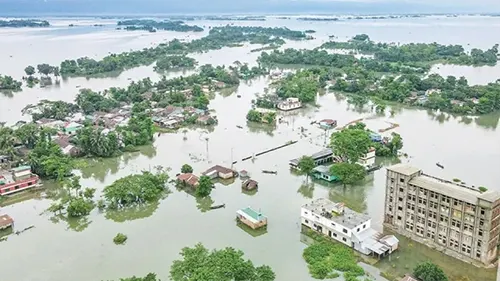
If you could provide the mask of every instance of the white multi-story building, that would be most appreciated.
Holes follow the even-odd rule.
[[[391,235],[385,236],[371,228],[371,218],[367,215],[356,212],[344,206],[344,203],[336,203],[324,198],[319,198],[308,204],[303,205],[301,209],[301,221],[302,225],[331,238],[366,255],[374,255],[378,257],[384,257],[396,250],[399,242],[395,236]]]
[[[369,170],[371,168],[375,166],[375,159],[376,157],[375,150],[376,152],[375,148],[372,147],[368,152],[368,153],[363,156],[359,159],[357,163],[365,168],[365,169]]]
[[[277,108],[284,111],[287,111],[301,108],[302,106],[302,104],[298,98],[287,98],[287,99],[281,102],[277,105]]]

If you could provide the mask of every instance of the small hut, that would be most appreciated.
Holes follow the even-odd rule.
[[[244,170],[241,170],[239,173],[240,177],[243,178],[248,178],[249,176],[249,175],[248,171]]]
[[[260,212],[256,211],[249,207],[245,208],[237,211],[237,220],[248,226],[253,229],[257,229],[262,227],[267,226],[267,217],[266,217],[262,214]]]
[[[248,191],[252,191],[257,189],[258,187],[258,182],[254,180],[250,179],[246,179],[242,184],[242,189]]]
[[[8,215],[1,215],[0,218],[0,230],[3,230],[9,228],[9,227],[13,227],[14,223],[14,220]]]

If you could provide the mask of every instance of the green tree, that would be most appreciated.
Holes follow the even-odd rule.
[[[34,67],[30,65],[31,66],[27,66],[24,70],[26,74],[26,75],[31,76],[34,74],[35,74],[36,71]]]
[[[14,132],[19,141],[24,144],[27,148],[32,149],[33,149],[40,138],[40,131],[39,127],[35,124],[34,123],[30,123],[22,126]]]
[[[168,177],[167,172],[160,170],[154,173],[143,171],[142,174],[130,175],[117,180],[110,185],[105,187],[103,191],[105,200],[110,208],[119,208],[126,207],[137,204],[152,202],[159,199],[160,197],[166,190],[165,184],[167,183]]]
[[[316,166],[315,162],[313,158],[309,156],[302,156],[299,161],[298,163],[298,167],[302,173],[306,175],[306,182],[308,182],[308,178],[311,173]]]
[[[443,270],[433,263],[428,261],[417,265],[414,270],[413,275],[417,278],[422,281],[448,281],[448,279]]]
[[[62,153],[61,148],[49,139],[48,138],[49,136],[42,132],[40,139],[32,151],[28,154],[28,163],[31,167],[33,172],[42,177],[62,180],[67,175],[71,174],[74,164],[74,162],[67,156]]]
[[[249,260],[245,260],[243,252],[230,247],[220,250],[216,250],[210,251],[201,244],[197,244],[193,248],[185,247],[181,251],[182,260],[175,260],[170,269],[170,276],[171,280],[176,281],[214,280],[221,281],[246,280],[259,281],[271,281],[275,280],[275,274],[270,267],[265,265],[257,267]]]
[[[162,281],[159,279],[157,279],[156,274],[152,273],[148,273],[145,277],[137,277],[135,276],[127,278],[122,278],[118,281]]]
[[[262,114],[258,111],[251,109],[247,114],[246,118],[247,118],[248,121],[255,122],[262,122]]]
[[[40,64],[36,66],[39,73],[44,75],[47,76],[53,72],[54,69],[55,68],[47,64]]]
[[[359,161],[359,159],[367,154],[372,144],[368,131],[363,129],[353,128],[345,128],[339,132],[333,133],[331,137],[331,146],[333,149],[334,154],[342,159],[342,161],[347,162],[353,164]]]
[[[184,164],[181,168],[181,173],[191,173],[193,172],[193,168],[189,165],[188,164]]]
[[[211,180],[210,177],[206,176],[201,176],[199,180],[199,184],[196,188],[196,196],[200,197],[204,197],[209,196],[214,186],[214,185]]]
[[[331,174],[337,177],[343,183],[344,189],[348,185],[350,185],[363,180],[366,175],[366,171],[365,171],[364,167],[358,164],[353,164],[345,162],[340,162],[342,163],[337,163],[333,165],[330,169]]]

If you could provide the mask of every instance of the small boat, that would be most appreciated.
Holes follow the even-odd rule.
[[[243,129],[243,127],[239,125],[235,126],[240,129]]]
[[[214,209],[225,208],[225,204],[221,204],[219,205],[211,206],[210,209]]]
[[[436,166],[437,166],[442,169],[444,169],[444,166],[438,162],[437,164],[436,162]]]
[[[237,95],[237,98],[241,98],[241,95]]]
[[[268,174],[277,174],[277,171],[263,170],[262,171],[263,173]]]

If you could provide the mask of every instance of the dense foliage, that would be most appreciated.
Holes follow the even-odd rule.
[[[498,52],[498,44],[485,51],[479,49],[473,48],[468,55],[461,45],[443,45],[435,43],[412,43],[400,45],[392,43],[375,43],[365,34],[355,35],[353,39],[347,42],[328,42],[322,45],[323,48],[338,49],[343,49],[354,50],[369,54],[373,54],[376,60],[391,62],[400,62],[404,63],[413,62],[432,62],[443,61],[447,63],[466,65],[483,65],[487,64],[492,65],[496,64]]]
[[[28,164],[30,165],[33,172],[41,177],[48,178],[61,179],[70,174],[73,168],[73,161],[68,156],[64,155],[60,147],[51,140],[49,135],[46,131],[41,131],[38,141],[34,147],[34,149],[29,152],[28,159]]]
[[[335,155],[339,157],[342,161],[347,163],[354,164],[359,161],[360,158],[367,154],[372,144],[369,133],[365,129],[354,126],[351,126],[334,133],[331,136],[331,146]]]
[[[14,20],[0,20],[0,27],[16,27],[14,28],[23,27],[48,27],[50,26],[49,22],[45,20],[24,19],[16,19]]]
[[[340,182],[346,187],[346,185],[351,185],[363,180],[366,175],[366,172],[364,167],[358,164],[354,164],[346,162],[341,162],[335,164],[331,166],[330,171],[331,174],[337,177]]]
[[[422,281],[448,281],[448,279],[443,270],[436,265],[431,262],[423,262],[425,263],[418,264],[415,268],[413,274],[415,277]]]
[[[302,156],[299,161],[298,163],[298,167],[301,172],[306,175],[306,181],[307,181],[309,176],[312,172],[313,170],[316,166],[315,162],[313,158],[309,156]]]
[[[121,233],[119,233],[113,238],[113,242],[118,245],[121,245],[125,243],[128,238],[125,234]]]
[[[120,208],[130,206],[136,204],[148,203],[159,199],[162,194],[167,190],[165,185],[168,179],[166,172],[159,170],[158,172],[154,173],[144,171],[142,174],[130,175],[117,180],[109,186],[105,187],[103,191],[105,200],[110,208]]]
[[[306,38],[305,33],[300,31],[294,31],[287,28],[273,28],[244,26],[229,26],[213,27],[205,37],[187,42],[182,42],[177,39],[164,43],[152,48],[145,48],[142,50],[126,52],[118,54],[111,54],[98,61],[87,57],[82,57],[75,60],[66,60],[61,63],[60,68],[61,74],[67,76],[86,76],[115,71],[122,71],[125,69],[142,65],[148,65],[158,60],[167,55],[182,55],[187,53],[200,52],[219,49],[224,47],[247,42],[254,44],[275,44],[277,45],[285,43],[282,39],[301,40]]]
[[[120,150],[120,143],[118,135],[114,132],[104,133],[102,128],[91,126],[86,126],[78,131],[77,136],[77,143],[83,154],[92,156],[103,157],[108,157],[115,156]]]
[[[276,122],[276,113],[274,112],[263,112],[252,109],[248,112],[246,117],[248,121],[260,123],[273,124]]]
[[[124,20],[117,23],[118,26],[125,26],[125,30],[146,30],[150,31],[155,30],[162,30],[182,32],[200,32],[204,29],[195,25],[188,25],[181,21],[160,21],[140,19],[134,19],[132,20]]]
[[[199,197],[204,197],[209,196],[214,186],[214,185],[211,180],[210,177],[204,175],[199,178],[199,184],[196,188],[195,194]]]
[[[254,266],[253,262],[249,260],[245,260],[243,252],[230,247],[220,250],[214,250],[210,251],[201,244],[197,244],[192,248],[186,247],[181,250],[182,259],[173,261],[170,271],[170,278],[174,281],[189,281],[206,280],[229,281],[237,280],[258,281],[270,281],[275,280],[275,274],[271,268],[266,265],[258,266]]]
[[[393,132],[391,135],[392,136],[390,140],[386,142],[378,143],[374,143],[374,146],[376,150],[376,155],[379,156],[397,156],[399,151],[403,148],[403,141],[402,137],[398,134]]]
[[[192,67],[196,66],[196,60],[192,58],[185,56],[165,56],[165,57],[158,59],[154,68],[157,71],[163,71],[172,69],[177,68],[188,67]]]
[[[0,75],[0,90],[4,90],[19,91],[21,90],[22,82],[16,80],[10,76],[6,76]]]
[[[188,164],[184,164],[181,168],[181,173],[191,173],[193,172],[193,168]]]
[[[314,278],[319,279],[328,279],[337,277],[336,271],[344,272],[344,277],[347,279],[349,277],[364,276],[364,270],[358,265],[352,249],[351,249],[344,245],[338,243],[334,243],[324,240],[312,244],[303,251],[303,256],[309,267],[309,271]]]
[[[318,78],[320,73],[318,69],[311,69],[307,70],[299,71],[292,75],[290,75],[281,81],[279,83],[278,87],[276,91],[277,95],[281,98],[288,98],[292,97],[297,98],[302,102],[310,102],[315,101],[316,97],[321,85],[321,83]]]

